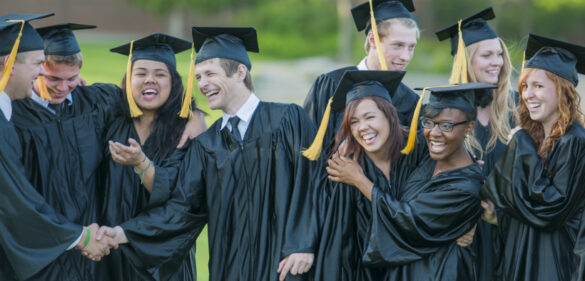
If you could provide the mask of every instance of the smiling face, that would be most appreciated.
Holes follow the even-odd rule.
[[[363,148],[365,152],[370,158],[379,157],[384,154],[387,154],[387,146],[386,144],[389,138],[389,133],[390,129],[389,122],[385,115],[378,107],[374,101],[366,98],[361,101],[357,106],[350,120],[351,128],[351,134],[358,144]]]
[[[64,102],[68,94],[72,92],[74,88],[78,86],[80,82],[79,78],[80,66],[78,65],[70,65],[63,63],[49,63],[45,62],[44,66],[45,72],[45,79],[51,98],[51,102],[58,104]]]
[[[452,132],[444,132],[440,130],[438,125],[436,125],[431,129],[424,128],[423,132],[425,137],[431,158],[437,161],[442,161],[449,162],[453,157],[457,157],[459,153],[466,153],[463,145],[466,135],[472,131],[473,127],[473,122],[470,122],[454,126]],[[435,122],[446,122],[457,123],[468,120],[466,115],[462,110],[451,108],[446,108],[441,110],[440,114],[430,119]]]
[[[138,60],[134,62],[132,69],[131,84],[134,99],[139,107],[144,111],[154,111],[163,106],[168,99],[170,94],[172,81],[171,80],[171,75],[167,66],[165,63],[151,60]]]
[[[484,40],[477,43],[477,49],[471,57],[471,64],[473,72],[475,75],[477,82],[493,84],[497,84],[498,82],[500,73],[504,63],[503,52],[502,47],[498,38]]]
[[[390,24],[385,33],[386,35],[380,37],[380,43],[382,46],[383,54],[388,70],[395,71],[404,71],[412,58],[417,42],[418,29],[415,27],[409,27],[397,20],[395,20]],[[375,52],[376,59],[378,58],[373,37],[373,33],[368,33],[368,40],[370,40],[370,52]],[[372,62],[376,69],[372,70],[381,70],[378,59]]]
[[[26,98],[32,96],[32,89],[34,80],[40,75],[44,75],[43,63],[45,59],[44,52],[45,51],[40,50],[36,51],[32,51],[19,53],[20,58],[16,59],[12,70],[12,74],[7,84],[5,92],[14,100]]]
[[[525,80],[521,82],[521,96],[532,120],[541,122],[546,130],[550,131],[551,126],[556,123],[559,117],[558,106],[558,97],[557,88],[555,84],[548,76],[544,70],[540,69],[531,69]]]
[[[219,58],[215,58],[201,62],[196,65],[196,70],[195,77],[198,82],[198,87],[201,92],[207,99],[209,103],[209,107],[212,109],[219,109],[228,112],[235,100],[233,95],[237,86],[244,79],[238,79],[238,75],[234,74],[231,76],[227,76],[226,71],[221,67]]]

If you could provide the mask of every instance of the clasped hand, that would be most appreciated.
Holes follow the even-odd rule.
[[[123,230],[119,225],[113,228],[105,226],[99,227],[95,222],[84,229],[82,235],[81,239],[75,248],[81,251],[81,254],[94,261],[100,261],[102,257],[109,255],[111,249],[118,249],[119,244],[127,243],[128,242]]]

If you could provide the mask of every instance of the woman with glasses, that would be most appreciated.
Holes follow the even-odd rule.
[[[503,245],[501,261],[497,272],[501,280],[536,281],[576,280],[575,276],[583,271],[575,266],[581,261],[573,255],[580,225],[583,229],[582,219],[585,199],[585,160],[585,142],[584,115],[580,108],[580,97],[575,88],[578,82],[578,73],[585,73],[585,47],[532,34],[529,37],[525,54],[528,60],[520,75],[518,85],[521,96],[519,111],[521,129],[514,131],[507,148],[483,187],[482,194],[494,203],[499,212],[486,210],[485,218],[490,222],[498,225],[498,232]]]
[[[347,94],[344,116],[341,129],[337,134],[335,153],[327,163],[327,178],[323,177],[316,186],[321,196],[317,202],[318,206],[321,238],[315,264],[317,280],[424,280],[474,280],[473,258],[468,249],[456,246],[456,239],[471,229],[481,214],[479,192],[482,182],[481,169],[463,147],[464,138],[473,128],[475,117],[474,97],[476,89],[487,89],[495,86],[485,84],[448,87],[436,89],[424,112],[425,141],[408,155],[400,155],[399,151],[404,139],[395,114],[386,114],[394,111],[389,99],[377,94],[375,90],[361,82],[355,84]],[[356,74],[347,71],[343,79]],[[344,93],[341,83],[336,93]]]

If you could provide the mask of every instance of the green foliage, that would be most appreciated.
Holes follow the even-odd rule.
[[[242,1],[234,0],[215,0],[211,1],[207,0],[126,0],[138,7],[144,8],[156,14],[161,15],[165,15],[174,8],[179,9],[205,11],[212,12],[221,10],[221,9],[242,4]]]
[[[534,0],[536,6],[541,7],[548,11],[556,11],[563,7],[574,9],[579,9],[583,12],[583,7],[585,7],[585,0],[557,0],[553,1],[549,0]]]

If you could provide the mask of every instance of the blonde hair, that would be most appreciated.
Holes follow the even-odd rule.
[[[378,31],[378,37],[382,38],[388,35],[391,25],[396,23],[400,23],[408,28],[416,28],[416,33],[417,40],[420,36],[420,30],[417,24],[413,19],[409,18],[392,18],[382,21],[376,22]],[[371,47],[367,36],[366,37],[364,47],[366,54],[368,53]],[[368,33],[372,32],[371,29]]]
[[[81,68],[83,63],[83,57],[81,53],[82,52],[79,52],[72,55],[63,56],[57,55],[47,55],[46,58],[45,62],[46,64],[51,66],[57,64],[65,64],[69,66],[79,66],[79,68]]]
[[[558,106],[557,110],[559,114],[557,122],[552,127],[548,138],[545,139],[545,134],[542,122],[533,120],[530,117],[529,111],[524,102],[520,102],[519,109],[519,123],[527,132],[537,144],[538,148],[538,154],[542,159],[546,159],[548,153],[552,148],[557,140],[565,134],[568,127],[575,122],[583,126],[585,121],[585,117],[580,107],[580,96],[575,87],[571,82],[548,71],[544,70],[548,78],[552,80],[556,87]],[[530,74],[537,70],[536,68],[525,68],[520,75],[518,83],[518,90],[522,94],[522,86]]]
[[[511,62],[508,50],[504,42],[501,38],[497,38],[501,45],[503,58],[503,64],[498,77],[497,89],[495,89],[489,113],[489,126],[491,134],[486,145],[485,150],[475,137],[475,133],[472,132],[470,138],[466,141],[466,145],[479,152],[481,158],[484,153],[489,153],[495,148],[497,140],[506,144],[508,135],[511,129],[509,121],[512,120],[517,124],[518,116],[516,109],[516,104],[512,94],[512,90],[510,81],[510,77],[512,70]],[[477,82],[471,63],[471,59],[479,47],[479,42],[466,46],[465,50],[468,58],[467,65],[467,74],[469,82]],[[457,53],[453,59],[456,60]]]

